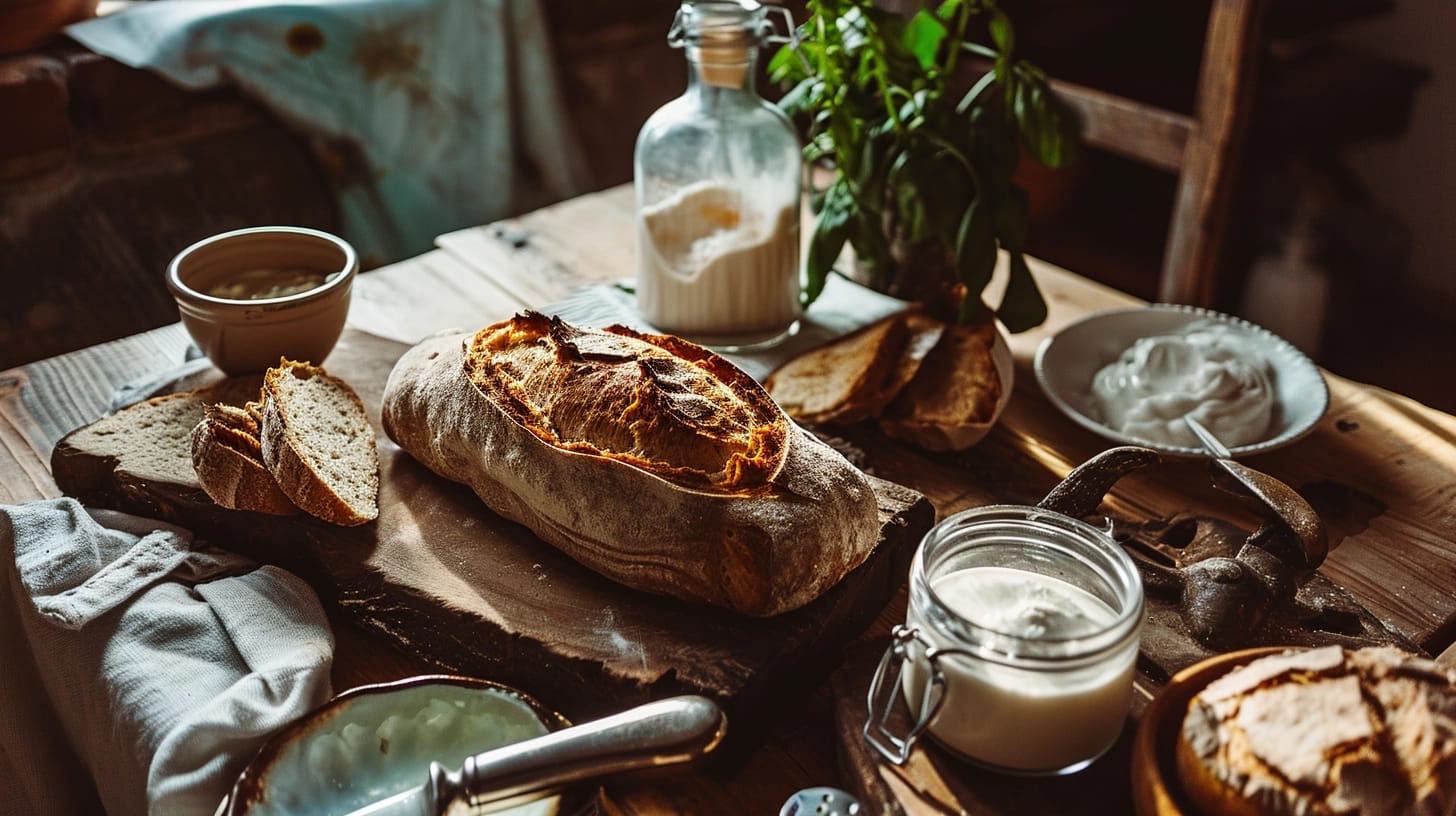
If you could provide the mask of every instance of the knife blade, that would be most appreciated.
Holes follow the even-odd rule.
[[[713,701],[695,694],[654,701],[617,714],[467,757],[460,769],[451,772],[438,763],[431,763],[427,782],[354,811],[347,816],[443,816],[459,803],[472,812],[488,812],[525,803],[535,794],[601,775],[682,763],[701,757],[719,746],[726,731],[726,718]]]

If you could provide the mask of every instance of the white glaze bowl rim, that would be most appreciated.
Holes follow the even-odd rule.
[[[359,265],[356,251],[350,243],[337,235],[312,228],[292,226],[259,226],[232,230],[200,239],[176,254],[168,264],[166,278],[168,286],[181,305],[183,301],[214,310],[218,307],[254,311],[269,311],[327,298],[338,289],[350,287]],[[343,258],[336,277],[310,289],[274,298],[244,299],[223,298],[209,295],[191,287],[181,273],[183,265],[195,254],[220,244],[252,238],[265,238],[271,236],[311,239],[327,244],[341,253]]]

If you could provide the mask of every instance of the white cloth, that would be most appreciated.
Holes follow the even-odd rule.
[[[235,86],[308,135],[337,188],[344,237],[353,244],[368,267],[427,252],[441,233],[490,222],[584,192],[590,188],[590,175],[562,99],[540,0],[190,0],[133,3],[122,11],[68,26],[66,33],[89,48],[133,67],[150,69],[189,89]]]
[[[108,814],[211,814],[265,737],[328,699],[334,639],[317,596],[300,578],[271,566],[259,566],[240,555],[194,546],[189,532],[164,523],[110,511],[87,509],[71,498],[0,507],[0,551],[15,555],[4,561],[9,602],[0,606],[7,664],[4,669],[6,691],[44,690],[26,711],[9,700],[0,724],[0,738],[28,789],[18,793],[38,812],[79,812],[84,803],[66,769],[57,728],[86,768]]]

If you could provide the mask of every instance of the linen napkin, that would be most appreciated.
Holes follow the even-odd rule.
[[[31,659],[14,661],[5,671],[33,677],[7,677],[7,685],[41,687],[50,711],[8,705],[0,723],[0,736],[34,806],[50,807],[57,792],[78,780],[55,778],[55,766],[44,761],[54,753],[57,727],[88,772],[108,814],[212,814],[239,772],[267,736],[328,699],[334,640],[318,598],[299,577],[231,553],[197,545],[188,531],[165,523],[111,511],[91,509],[64,498],[0,508],[0,550],[14,552],[14,562],[6,560],[5,635],[22,635]],[[5,652],[24,651],[7,641]]]
[[[305,134],[334,180],[342,231],[369,267],[428,252],[442,233],[495,221],[594,189],[589,168],[562,94],[542,0],[191,0],[181,3],[136,2],[117,12],[68,26],[65,33],[93,50],[130,66],[153,71],[190,90],[232,85]],[[664,12],[663,32],[672,15]]]

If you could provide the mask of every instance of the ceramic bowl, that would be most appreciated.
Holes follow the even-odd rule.
[[[220,814],[231,816],[303,813],[346,813],[426,782],[431,761],[457,770],[468,756],[567,727],[568,721],[521,691],[488,681],[444,675],[416,677],[392,683],[361,687],[342,693],[269,739],[240,775]],[[512,816],[568,816],[594,812],[599,787],[584,782],[556,794],[501,811]]]
[[[1095,374],[1141,338],[1175,333],[1191,324],[1209,321],[1228,325],[1249,335],[1272,370],[1276,404],[1271,426],[1262,440],[1229,449],[1234,457],[1261,453],[1288,445],[1308,434],[1325,414],[1329,403],[1329,391],[1320,369],[1296,347],[1266,329],[1239,318],[1195,307],[1161,304],[1097,312],[1069,325],[1041,343],[1034,358],[1034,372],[1041,389],[1055,407],[1078,424],[1119,445],[1141,445],[1175,457],[1208,457],[1202,448],[1171,445],[1126,434],[1102,423],[1090,390]]]
[[[1200,662],[1177,673],[1149,705],[1142,716],[1135,739],[1132,758],[1132,788],[1135,811],[1138,816],[1200,816],[1186,800],[1178,780],[1176,768],[1176,746],[1182,723],[1192,698],[1210,683],[1233,669],[1265,656],[1285,651],[1289,647],[1259,647],[1222,654]]]
[[[198,242],[180,252],[167,267],[166,279],[187,330],[202,352],[221,370],[231,375],[261,372],[279,363],[280,357],[321,364],[339,338],[347,317],[353,280],[359,270],[355,249],[335,235],[300,227],[256,227],[219,234]],[[293,287],[279,287],[277,283],[306,281]]]

